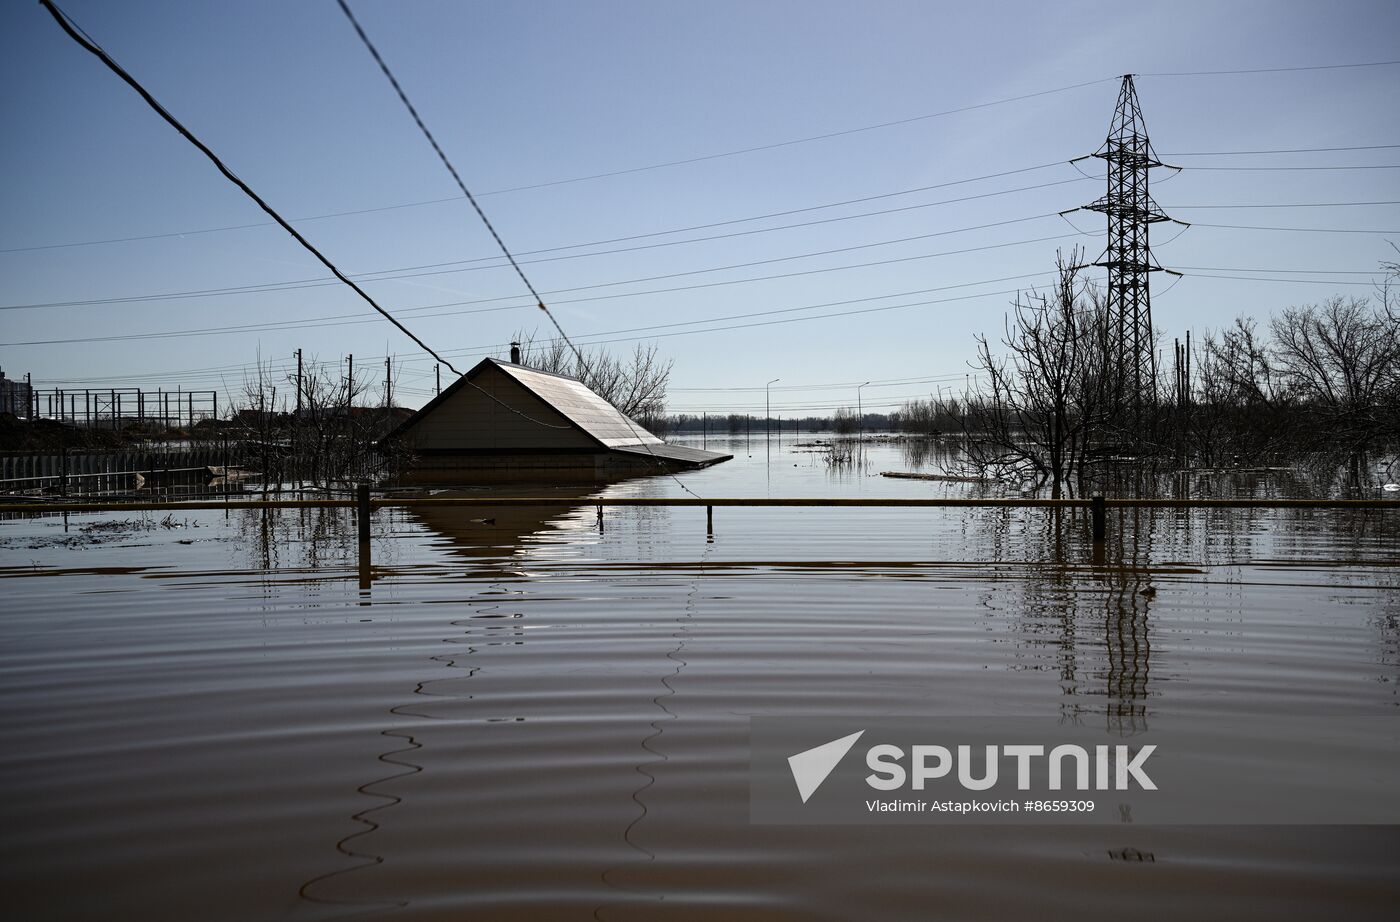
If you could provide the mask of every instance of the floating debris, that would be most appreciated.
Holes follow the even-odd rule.
[[[1118,850],[1108,850],[1107,854],[1111,860],[1125,861],[1130,862],[1148,862],[1155,863],[1155,854],[1152,852],[1143,851],[1136,848],[1128,847]]]
[[[891,478],[951,482],[976,483],[988,483],[997,482],[994,478],[958,475],[887,471],[881,472],[881,476]]]

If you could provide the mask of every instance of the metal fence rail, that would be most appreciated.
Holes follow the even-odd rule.
[[[605,507],[706,507],[706,533],[713,535],[714,507],[954,508],[1039,508],[1088,510],[1096,559],[1102,555],[1107,535],[1107,509],[1243,509],[1400,510],[1400,501],[1329,499],[1170,499],[1093,497],[1064,499],[1013,498],[926,498],[716,497],[503,497],[495,496],[371,497],[369,485],[360,485],[355,498],[229,500],[161,502],[37,502],[0,504],[0,514],[94,513],[116,511],[176,511],[191,510],[351,508],[356,510],[360,588],[367,589],[373,579],[370,522],[373,509],[514,506],[550,506],[569,505],[596,507],[600,531]]]
[[[945,508],[1092,508],[1100,502],[1106,508],[1161,508],[1192,509],[1254,508],[1269,509],[1400,509],[1400,500],[1344,499],[1199,499],[1090,497],[1065,499],[1016,498],[869,498],[779,497],[508,497],[482,496],[478,497],[372,497],[367,500],[369,509],[390,508],[571,505],[605,507],[768,507]],[[105,502],[50,502],[0,503],[0,513],[90,513],[116,511],[157,511],[208,510],[234,508],[359,508],[363,502],[358,498],[293,499]]]

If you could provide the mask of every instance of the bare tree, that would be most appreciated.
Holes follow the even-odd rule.
[[[247,459],[258,465],[264,492],[273,484],[281,484],[285,458],[277,441],[280,426],[277,403],[278,391],[278,376],[270,361],[263,360],[260,351],[251,372],[245,372],[243,386],[243,408],[235,404],[229,410],[239,427]]]
[[[340,366],[322,363],[313,358],[304,364],[302,384],[302,410],[295,427],[299,472],[315,487],[329,489],[363,479],[373,472],[376,460],[372,452],[372,440],[382,433],[384,414],[377,408],[370,407],[370,370],[357,371],[352,378],[343,373]]]
[[[970,465],[980,473],[1031,479],[1042,485],[1049,481],[1054,498],[1060,496],[1071,475],[1079,472],[1095,438],[1107,422],[1108,323],[1105,301],[1093,287],[1081,286],[1076,276],[1082,255],[1077,250],[1067,259],[1058,257],[1056,287],[1048,293],[1031,292],[1017,296],[1001,341],[1006,356],[996,354],[986,336],[977,337],[978,354],[974,364],[981,382],[964,397],[961,417]]]
[[[404,460],[393,446],[376,448],[375,440],[383,436],[396,417],[371,396],[370,380],[375,377],[369,369],[357,369],[352,379],[339,363],[323,363],[311,357],[304,363],[301,379],[259,360],[255,371],[244,379],[243,407],[232,408],[243,439],[245,460],[260,467],[265,485],[304,484],[317,489],[335,489],[387,473]]]
[[[601,349],[586,350],[576,354],[563,339],[536,340],[534,333],[527,335],[517,333],[516,338],[521,344],[521,363],[533,368],[577,378],[623,413],[648,427],[663,419],[672,360],[662,360],[655,345],[637,345],[629,357],[621,358]]]
[[[1259,336],[1257,324],[1251,319],[1240,317],[1231,326],[1219,331],[1207,331],[1193,357],[1194,373],[1188,453],[1207,467],[1222,463],[1258,463],[1297,445],[1296,414],[1292,412],[1273,361],[1271,346]]]
[[[931,396],[928,401],[917,399],[905,402],[893,419],[894,426],[900,431],[920,435],[934,435],[939,432],[938,421],[938,407]]]
[[[1387,305],[1372,305],[1367,299],[1336,296],[1320,304],[1286,309],[1271,321],[1274,359],[1285,387],[1316,418],[1315,429],[1334,445],[1343,440],[1351,450],[1360,450],[1380,435],[1400,433],[1392,401],[1400,368],[1400,320]]]

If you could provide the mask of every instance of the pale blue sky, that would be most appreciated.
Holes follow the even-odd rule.
[[[1400,165],[1400,149],[1201,156],[1192,153],[1400,144],[1400,66],[1214,76],[1149,76],[1153,74],[1396,60],[1400,3],[1102,3],[544,2],[493,3],[353,1],[352,7],[475,192],[514,251],[532,251],[747,218],[1055,163],[1096,149],[1107,129],[1122,72],[1135,72],[1148,129],[1162,158],[1190,167]],[[0,172],[0,306],[134,297],[122,302],[0,311],[0,366],[11,377],[32,371],[39,386],[241,388],[243,367],[261,357],[284,365],[298,345],[323,360],[400,361],[399,402],[415,406],[431,395],[433,362],[341,285],[149,300],[149,295],[319,280],[326,272],[276,226],[47,249],[18,249],[263,223],[262,214],[98,62],[73,44],[35,2],[10,0],[0,7],[4,131]],[[901,212],[692,243],[525,265],[568,331],[581,342],[644,337],[636,328],[863,299],[860,303],[721,323],[749,323],[979,294],[976,298],[887,311],[651,339],[674,362],[672,409],[762,409],[762,384],[774,377],[773,412],[792,416],[854,402],[854,388],[804,386],[872,380],[864,405],[878,409],[962,380],[976,332],[999,330],[1010,290],[1053,268],[1056,247],[1102,247],[1054,216],[965,232],[960,229],[1056,213],[1102,195],[1102,185],[1063,165],[846,206],[592,248],[629,247],[917,205]],[[454,197],[456,189],[333,2],[66,2],[68,13],[257,190],[290,219]],[[1169,337],[1337,294],[1368,294],[1369,275],[1400,235],[1400,206],[1203,209],[1188,206],[1400,201],[1400,169],[1252,171],[1192,170],[1153,188],[1166,211],[1188,222],[1393,231],[1340,234],[1194,228],[1156,250],[1164,266],[1197,267],[1169,291],[1155,278],[1154,318]],[[418,272],[365,286],[463,370],[523,328],[548,333],[543,316],[521,305],[519,280],[495,263],[438,266],[496,255],[465,200],[294,223],[348,273]],[[1017,102],[730,157],[512,192],[502,190],[784,142],[1087,82],[1102,82]],[[274,324],[284,327],[178,337],[20,345],[24,343]],[[879,261],[884,265],[666,292],[672,288]],[[1298,270],[1289,282],[1207,278],[1241,269]],[[1077,213],[1076,226],[1100,234],[1102,216]],[[366,322],[284,326],[351,314]],[[674,273],[693,273],[662,281],[585,288]],[[1170,241],[1177,227],[1157,226],[1153,241]],[[788,259],[817,251],[864,246],[845,253]],[[769,265],[697,273],[767,259]]]

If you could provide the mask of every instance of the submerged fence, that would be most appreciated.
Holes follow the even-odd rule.
[[[240,463],[247,451],[240,443],[203,442],[179,447],[167,446],[15,452],[0,455],[0,492],[12,490],[34,494],[80,494],[121,493],[136,490],[141,479],[168,485],[173,482],[191,482],[220,473],[230,465]]]
[[[1400,500],[1332,499],[1235,499],[1111,498],[1102,496],[1062,499],[1014,498],[842,498],[820,497],[578,497],[438,496],[422,497],[372,496],[368,485],[361,484],[354,498],[317,498],[234,500],[227,496],[220,500],[178,501],[0,503],[0,514],[98,513],[112,511],[155,511],[176,512],[184,510],[354,508],[365,539],[370,513],[373,509],[394,508],[575,505],[581,507],[596,507],[600,521],[606,507],[706,507],[707,522],[712,525],[715,507],[943,508],[1041,508],[1089,510],[1094,540],[1105,540],[1107,510],[1153,508],[1176,509],[1320,509],[1400,511]]]
[[[464,497],[372,497],[369,485],[360,483],[354,498],[232,500],[226,493],[222,500],[106,502],[37,502],[0,504],[0,517],[118,511],[177,511],[192,510],[354,508],[356,513],[360,589],[367,589],[372,581],[371,512],[380,508],[452,508],[555,506],[596,507],[599,530],[604,526],[604,509],[610,507],[705,507],[707,535],[714,536],[714,508],[811,507],[836,508],[1035,508],[1088,510],[1095,562],[1103,557],[1107,534],[1109,509],[1251,509],[1388,510],[1400,513],[1400,501],[1343,499],[1166,499],[1093,497],[1065,499],[1005,498],[807,498],[739,497],[717,498],[685,497],[512,497],[490,496]]]

